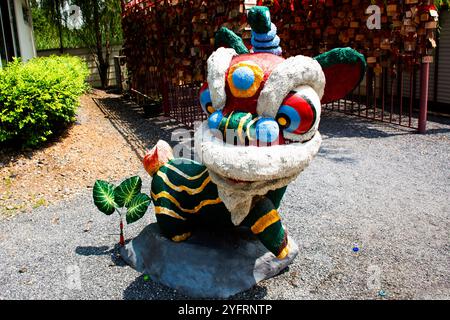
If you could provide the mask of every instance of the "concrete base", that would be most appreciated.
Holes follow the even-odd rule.
[[[196,231],[191,238],[184,242],[178,243],[169,240],[160,234],[159,226],[155,223],[147,226],[140,234],[121,249],[121,255],[126,262],[138,271],[149,275],[153,281],[157,281],[188,296],[198,298],[226,298],[251,288],[260,281],[270,278],[278,274],[294,260],[298,253],[298,245],[289,237],[290,253],[285,259],[279,260],[262,245],[257,238],[244,229],[237,229],[222,231]]]

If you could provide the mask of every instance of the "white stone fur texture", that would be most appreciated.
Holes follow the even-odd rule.
[[[211,170],[220,175],[226,178],[252,182],[259,181],[265,181],[289,177],[297,174],[303,170],[310,162],[317,153],[320,147],[321,141],[321,135],[317,131],[312,139],[303,143],[294,143],[267,147],[247,146],[238,146],[227,144],[216,138],[213,131],[209,129],[206,121],[195,131],[195,149],[202,162]]]
[[[307,85],[313,88],[316,92],[320,100],[323,96],[325,87],[326,80],[321,65],[315,60],[309,57],[299,55],[285,60],[274,69],[267,80],[262,90],[258,99],[257,110],[258,114],[268,117],[275,117],[281,104],[290,91],[302,85]]]
[[[226,73],[234,56],[238,56],[235,50],[230,48],[225,48],[221,47],[211,54],[207,62],[207,80],[212,102],[213,107],[217,110],[223,109],[226,103],[225,78]]]
[[[287,185],[295,179],[309,164],[318,152],[322,141],[320,133],[316,132],[313,138],[309,141],[267,147],[245,146],[238,146],[227,144],[216,138],[206,121],[195,131],[195,150],[201,161],[208,169],[211,179],[218,186],[218,194],[231,214],[232,222],[238,226],[250,212],[254,197],[265,195],[269,191],[278,189]]]

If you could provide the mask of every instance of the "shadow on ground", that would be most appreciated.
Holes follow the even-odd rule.
[[[402,135],[414,134],[415,130],[391,124],[373,121],[355,116],[347,115],[333,111],[325,111],[322,114],[319,130],[323,136],[334,138],[345,138],[360,137],[372,139],[375,138],[383,138]]]
[[[127,266],[126,262],[121,258],[120,253],[120,245],[116,244],[112,249],[108,246],[98,246],[100,247],[92,246],[80,246],[76,247],[75,252],[76,254],[84,256],[110,256],[112,261],[114,265],[119,267],[123,267]],[[127,243],[131,240],[127,240],[126,243]]]
[[[153,281],[147,275],[141,275],[134,280],[123,292],[123,300],[157,300],[161,299],[182,300],[190,300],[198,298],[189,297],[179,293],[175,290]],[[267,294],[267,290],[264,286],[256,285],[251,289],[230,297],[229,300],[260,300],[265,298]]]
[[[150,118],[145,118],[142,107],[130,100],[125,99],[120,96],[112,96],[104,98],[93,98],[94,101],[113,125],[130,145],[139,158],[142,159],[146,150],[154,146],[158,140],[165,140],[173,147],[181,142],[189,144],[192,139],[193,131],[184,125],[171,118],[163,116],[158,116]]]
[[[184,300],[197,299],[182,294],[173,289],[152,280],[149,276],[143,274],[138,277],[123,291],[123,300],[157,300],[161,299]],[[75,250],[76,254],[84,256],[110,256],[114,265],[120,267],[126,267],[129,265],[120,257],[120,245],[116,244],[113,248],[106,246],[78,246]],[[251,289],[235,295],[229,298],[231,300],[243,300],[247,299],[258,300],[263,299],[267,294],[267,289],[259,284],[257,284]],[[287,272],[290,268],[285,268],[280,274]],[[130,240],[126,240],[127,244]]]
[[[428,119],[428,121],[435,122],[446,126],[450,126],[450,115],[441,115],[429,114]],[[449,133],[450,129],[447,129],[447,133],[448,131]]]
[[[138,105],[131,100],[125,99],[118,95],[94,100],[116,128],[130,144],[138,156],[142,159],[145,148],[151,148],[160,139],[167,141],[172,147],[179,144],[180,142],[191,148],[192,144],[193,130],[171,118],[163,116],[159,116],[151,118],[145,118],[142,107]],[[337,111],[324,110],[322,116],[319,130],[325,138],[364,138],[371,139],[416,134],[417,130],[390,124],[336,112]],[[438,117],[430,116],[430,120],[427,130],[427,135],[441,134],[450,133],[450,119]],[[350,157],[334,158],[335,161],[346,162],[352,161]],[[325,150],[321,152],[325,154],[333,152],[330,150]],[[184,132],[184,135],[180,135],[179,132]],[[438,122],[431,122],[439,120]]]
[[[385,122],[377,121],[356,116],[341,113],[334,111],[324,110],[322,115],[319,129],[323,136],[330,138],[366,138],[370,139],[379,138],[385,138],[397,136],[402,136],[418,134],[418,130],[411,128],[403,127],[396,124],[392,124]],[[425,135],[450,134],[450,119],[443,117],[429,116]]]
[[[326,146],[322,146],[319,150],[318,155],[337,163],[352,164],[356,164],[357,160],[349,155],[351,151],[347,150],[344,150],[341,148],[330,147]]]
[[[450,128],[435,128],[433,129],[427,129],[425,135],[429,135],[444,134],[450,134]]]
[[[153,281],[146,275],[141,275],[134,280],[123,292],[123,300],[157,300],[161,299],[182,300],[190,299],[190,298],[177,292],[176,290],[170,288]]]
[[[214,230],[199,228],[188,241],[176,244],[162,236],[158,225],[154,223],[147,226],[138,236],[133,239],[133,245],[125,248],[122,252],[124,259],[134,268],[140,272],[150,272],[150,274],[136,278],[124,292],[124,299],[157,299],[162,297],[174,299],[183,299],[187,298],[182,292],[191,294],[195,296],[201,295],[206,297],[227,295],[230,291],[234,293],[245,290],[229,299],[260,299],[266,296],[267,290],[259,284],[255,284],[255,272],[262,275],[268,275],[284,266],[277,262],[277,266],[268,259],[260,263],[255,260],[267,252],[258,239],[245,228],[220,229]],[[179,292],[169,288],[183,288],[187,289]],[[150,256],[142,252],[154,252],[157,254]],[[205,270],[205,260],[208,266]],[[215,257],[212,261],[209,257]],[[291,254],[289,261],[293,258]]]

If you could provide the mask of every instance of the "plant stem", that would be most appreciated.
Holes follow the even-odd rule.
[[[116,209],[120,217],[120,236],[119,245],[124,246],[125,244],[124,236],[123,231],[123,227],[122,214],[119,209]]]

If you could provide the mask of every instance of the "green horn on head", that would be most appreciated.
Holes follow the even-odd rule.
[[[268,8],[264,6],[254,6],[249,10],[248,15],[248,22],[250,25],[253,31],[257,33],[266,33],[270,31],[271,29],[271,23],[270,12]]]
[[[281,56],[282,52],[280,45],[280,39],[277,35],[277,27],[271,21],[270,12],[268,8],[264,6],[255,6],[250,9],[248,13],[248,21],[252,29],[251,43],[253,47],[253,52],[258,53],[270,53]]]
[[[228,47],[233,48],[236,52],[238,54],[244,54],[249,53],[249,52],[242,39],[231,30],[225,27],[221,27],[217,32],[215,36],[215,49],[219,48],[220,47]]]

